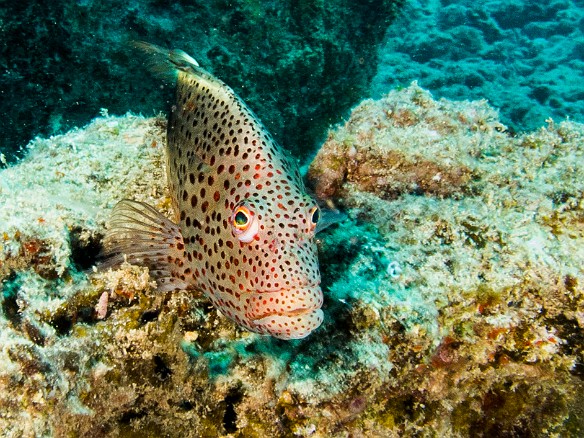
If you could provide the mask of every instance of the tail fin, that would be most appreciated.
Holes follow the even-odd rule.
[[[104,241],[103,262],[99,265],[99,269],[115,268],[127,260],[129,263],[149,267],[151,276],[157,281],[158,290],[163,291],[189,288],[189,284],[185,280],[188,271],[185,265],[185,250],[183,238],[177,225],[169,220],[152,207],[144,203],[125,199],[121,201],[115,206],[108,224],[109,229],[106,234]]]
[[[177,70],[196,72],[196,73],[202,70],[199,66],[198,62],[184,51],[176,49],[171,50],[149,43],[141,41],[134,41],[133,46],[147,54],[147,63],[150,70],[160,76],[175,79]]]

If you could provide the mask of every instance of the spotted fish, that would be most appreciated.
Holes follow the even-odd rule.
[[[223,314],[250,331],[285,339],[304,338],[321,324],[323,319],[319,269],[314,239],[321,213],[315,201],[307,194],[295,163],[286,156],[259,120],[230,87],[200,67],[194,59],[182,51],[170,51],[141,42],[140,47],[149,52],[158,70],[172,73],[177,81],[176,102],[169,117],[167,143],[167,173],[175,221],[170,221],[149,205],[124,199],[114,207],[104,245],[109,266],[115,266],[126,258],[130,263],[148,266],[160,290],[187,289],[202,291]]]

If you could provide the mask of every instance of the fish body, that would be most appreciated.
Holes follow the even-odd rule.
[[[130,262],[148,266],[160,289],[192,289],[202,291],[222,313],[250,331],[285,339],[303,338],[320,325],[323,319],[319,268],[314,238],[321,213],[316,203],[306,192],[299,172],[294,162],[286,156],[255,115],[230,87],[204,70],[184,52],[164,50],[154,46],[142,46],[161,62],[165,63],[177,76],[176,102],[169,117],[167,148],[167,168],[175,222],[170,221],[146,204],[125,200],[115,207],[105,241],[106,252],[115,265],[126,257]]]

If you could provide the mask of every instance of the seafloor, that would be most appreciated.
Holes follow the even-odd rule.
[[[60,136],[32,141],[22,162],[0,171],[0,278],[1,282],[0,345],[0,429],[6,437],[70,436],[171,437],[238,436],[244,437],[577,436],[584,435],[583,385],[584,371],[584,262],[584,124],[548,120],[542,128],[516,137],[509,134],[487,102],[438,101],[415,84],[378,99],[361,102],[344,125],[333,129],[306,173],[310,186],[324,204],[333,202],[347,212],[347,218],[318,235],[325,301],[323,326],[303,341],[282,341],[245,332],[214,310],[206,299],[183,292],[155,294],[146,269],[127,265],[117,272],[92,273],[110,207],[123,197],[145,201],[168,213],[169,205],[163,166],[164,118],[102,116],[87,126]],[[105,315],[95,309],[102,296],[110,298]]]
[[[490,103],[501,110],[501,121],[515,131],[536,130],[545,118],[563,119],[567,117],[580,122],[584,120],[584,9],[582,1],[574,0],[531,1],[527,0],[488,0],[478,2],[474,0],[408,0],[401,12],[398,20],[390,26],[379,49],[379,67],[371,87],[374,95],[380,96],[398,85],[406,86],[413,80],[418,80],[421,86],[430,90],[437,96],[456,100],[469,99],[488,99]]]

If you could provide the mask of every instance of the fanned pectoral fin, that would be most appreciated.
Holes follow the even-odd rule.
[[[148,204],[125,199],[121,201],[115,206],[108,224],[108,229],[104,241],[103,260],[98,269],[114,268],[120,265],[126,260],[132,264],[145,266],[149,268],[151,276],[155,279],[160,291],[188,288],[188,284],[185,280],[185,259],[184,242],[179,227]]]

